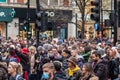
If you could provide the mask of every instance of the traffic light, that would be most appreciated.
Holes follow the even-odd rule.
[[[96,22],[100,22],[100,0],[93,0],[95,1],[91,1],[91,6],[95,6],[92,8],[91,9],[92,14],[90,16],[91,20],[94,20]]]
[[[36,17],[36,28],[40,30],[41,28],[42,30],[41,26],[42,14],[41,10],[40,12],[37,12]]]
[[[45,11],[41,11],[37,13],[36,21],[37,29],[41,30],[43,33],[46,29],[47,31],[47,26],[48,18],[47,13],[43,12]]]
[[[32,33],[31,32],[27,32],[27,39],[31,39]]]
[[[43,31],[47,30],[48,18],[47,13],[43,12],[42,14],[41,27],[42,27],[41,31]]]
[[[23,30],[26,31],[28,30],[28,21],[26,20],[24,20],[23,25]]]

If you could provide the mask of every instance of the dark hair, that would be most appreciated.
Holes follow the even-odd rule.
[[[96,55],[94,56],[101,58],[101,56],[100,52],[96,50],[97,51],[95,51],[91,53]]]
[[[62,51],[66,53],[70,55],[71,55],[71,52],[69,50],[66,49]]]
[[[91,51],[91,47],[89,46],[87,46],[84,48],[85,52],[86,53],[90,51]]]
[[[56,71],[60,71],[62,66],[62,63],[58,61],[54,61],[54,63],[53,61],[54,67]]]
[[[91,63],[86,63],[84,64],[88,73],[93,74],[94,74],[94,71]]]

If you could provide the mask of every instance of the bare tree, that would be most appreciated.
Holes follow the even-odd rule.
[[[86,13],[86,9],[85,11],[86,7],[90,5],[90,0],[73,0],[77,3],[76,4],[78,7],[80,11],[81,15],[81,18],[82,28],[81,32],[82,30],[82,39],[84,39],[84,34],[85,28],[84,28],[87,16],[89,14],[90,10],[87,12]]]

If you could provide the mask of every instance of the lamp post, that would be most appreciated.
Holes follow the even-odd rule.
[[[117,15],[117,0],[114,0],[114,14],[115,12],[114,17],[115,15],[114,20],[114,47],[116,45],[117,39],[117,30],[118,24],[117,26],[118,21],[117,23],[118,20]]]
[[[37,24],[37,19],[36,21],[36,34],[37,42],[36,47],[40,46],[39,45],[39,34],[40,32],[39,27],[40,27],[42,26]],[[37,14],[41,15],[40,12],[40,1],[38,0],[36,0],[36,16]],[[39,19],[38,21],[40,22]],[[40,19],[40,16],[39,17]]]
[[[30,17],[29,13],[30,5],[30,0],[27,0],[27,20],[26,18],[27,22],[27,42],[29,47],[29,39],[31,38],[31,34],[29,34],[30,32],[29,33],[30,23]]]

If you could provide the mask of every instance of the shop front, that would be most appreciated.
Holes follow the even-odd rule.
[[[0,36],[5,37],[7,38],[8,36],[8,23],[12,21],[14,17],[15,12],[14,9],[15,8],[7,7],[0,7]]]

